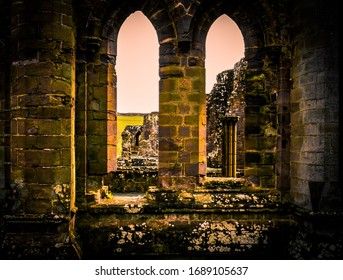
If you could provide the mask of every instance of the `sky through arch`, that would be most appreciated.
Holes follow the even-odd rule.
[[[216,75],[225,70],[233,69],[235,63],[244,57],[244,42],[242,34],[238,26],[231,18],[224,14],[216,19],[210,28],[207,35],[206,42],[206,58],[205,62],[206,72],[206,93],[210,93],[216,80]]]
[[[116,64],[117,80],[117,109],[119,113],[126,113],[130,112],[141,113],[148,113],[154,111],[158,111],[159,97],[158,89],[159,83],[159,46],[157,34],[151,23],[142,12],[138,11],[129,16],[124,22],[119,31],[118,38],[117,60]]]

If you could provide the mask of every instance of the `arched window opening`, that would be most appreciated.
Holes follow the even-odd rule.
[[[213,23],[208,33],[206,41],[206,77],[207,107],[207,175],[216,177],[220,176],[231,177],[236,177],[243,176],[244,164],[244,154],[243,150],[244,146],[244,98],[243,89],[240,83],[244,74],[246,64],[244,60],[244,43],[242,34],[235,22],[226,15],[222,15]]]
[[[117,111],[121,113],[148,113],[158,111],[158,103],[159,105],[158,95],[159,67],[158,63],[159,57],[159,47],[157,34],[153,26],[146,16],[142,12],[138,11],[129,16],[124,22],[119,30],[118,39],[118,43],[116,69],[118,79],[117,84]]]
[[[117,153],[118,169],[132,170],[133,162],[137,162],[146,168],[150,167],[150,161],[154,163],[151,167],[157,169],[158,153],[158,132],[159,86],[159,45],[156,31],[151,23],[141,11],[137,11],[129,16],[124,22],[119,30],[116,69],[117,79]],[[148,158],[154,158],[153,162]]]

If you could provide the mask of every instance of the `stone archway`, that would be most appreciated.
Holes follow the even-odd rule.
[[[79,83],[76,110],[80,117],[76,121],[77,133],[77,162],[79,167],[77,171],[77,183],[79,192],[82,198],[84,192],[88,193],[96,192],[103,183],[103,179],[108,173],[116,170],[116,129],[117,121],[116,116],[117,112],[116,95],[116,72],[115,68],[117,51],[117,36],[122,23],[133,12],[139,10],[147,17],[156,29],[160,46],[160,69],[177,63],[175,56],[177,44],[173,21],[161,1],[156,1],[155,5],[144,5],[131,2],[127,5],[113,3],[106,7],[108,11],[104,12],[104,7],[89,8],[90,17],[83,19],[85,26],[79,28],[79,61],[77,68]],[[163,113],[166,108],[161,106],[160,111],[163,126]],[[163,159],[159,163],[163,165]]]
[[[275,38],[268,30],[276,27],[276,22],[269,22],[272,18],[258,19],[252,9],[259,10],[264,9],[257,3],[248,6],[234,1],[229,4],[217,0],[212,6],[208,3],[208,9],[199,11],[194,17],[194,29],[193,46],[198,52],[205,53],[204,42],[208,31],[213,22],[222,14],[227,14],[234,20],[241,30],[245,43],[245,59],[248,63],[244,81],[246,106],[245,111],[245,162],[244,173],[246,177],[253,185],[271,188],[280,187],[289,185],[289,169],[283,160],[289,155],[289,147],[280,147],[281,143],[289,143],[289,121],[282,124],[284,128],[280,134],[277,130],[277,119],[282,118],[288,120],[289,100],[286,93],[289,88],[280,88],[280,65],[283,59],[287,60],[288,54],[283,54],[280,48],[274,46],[277,40],[279,45],[286,43],[281,41],[285,38]],[[284,98],[277,100],[277,92],[285,92]],[[281,106],[284,111],[277,111]],[[281,85],[288,87],[285,83]],[[283,73],[287,73],[287,68]]]
[[[244,173],[254,185],[275,188],[277,177],[276,173],[278,142],[280,138],[276,130],[276,93],[278,89],[278,72],[279,56],[277,48],[266,47],[273,39],[265,36],[257,19],[249,13],[251,7],[246,7],[237,2],[226,4],[220,2],[211,4],[207,3],[206,9],[197,9],[195,4],[191,4],[187,10],[176,5],[167,12],[162,1],[154,6],[132,4],[125,6],[121,4],[110,6],[109,12],[100,15],[97,21],[93,10],[92,19],[84,33],[93,33],[86,36],[80,36],[80,46],[86,46],[86,62],[82,61],[78,68],[82,82],[77,95],[84,106],[77,106],[75,110],[84,116],[85,121],[80,118],[76,120],[82,128],[77,138],[79,142],[77,153],[80,169],[78,182],[82,185],[81,189],[96,190],[102,184],[103,176],[116,169],[116,158],[115,153],[117,140],[115,135],[116,125],[116,76],[115,69],[117,36],[121,25],[128,15],[134,11],[141,10],[155,27],[160,45],[160,67],[159,154],[158,185],[160,189],[190,190],[199,185],[206,174],[206,102],[204,85],[205,81],[205,39],[210,26],[218,16],[226,13],[235,20],[242,32],[245,42],[245,56],[248,63],[248,68],[245,83],[246,89],[245,162]],[[194,16],[190,19],[186,14],[194,9]],[[95,153],[100,149],[102,153]]]
[[[338,10],[334,3],[328,5],[319,1],[233,0],[169,1],[165,0],[99,1],[77,0],[23,1],[0,1],[2,21],[0,28],[0,68],[4,73],[0,73],[0,126],[0,166],[6,170],[0,174],[1,228],[0,255],[7,259],[68,259],[72,258],[99,259],[121,259],[136,256],[207,258],[223,257],[294,258],[342,258],[342,198],[339,179],[339,139]],[[141,194],[114,206],[94,200],[94,193],[107,195],[102,179],[116,168],[115,156],[116,140],[116,36],[123,21],[132,12],[141,9],[157,29],[160,46],[160,101],[161,113],[159,186],[145,197]],[[208,186],[202,181],[206,167],[204,148],[205,130],[205,99],[204,82],[205,38],[211,23],[222,13],[228,14],[241,28],[245,42],[245,58],[248,64],[245,80],[246,121],[245,174],[254,186],[230,185],[224,180]]]

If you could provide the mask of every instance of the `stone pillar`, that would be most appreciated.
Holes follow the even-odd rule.
[[[86,132],[87,142],[86,151],[87,173],[87,191],[96,190],[101,186],[102,176],[112,171],[116,170],[116,111],[115,84],[115,72],[114,65],[107,63],[96,62],[94,63],[89,63],[87,69],[87,85]]]
[[[224,177],[236,177],[237,161],[237,123],[239,119],[238,117],[224,117],[223,122],[223,144],[222,142],[223,147],[222,162],[222,172]]]
[[[99,29],[94,36],[84,35],[78,43],[77,72],[76,117],[76,158],[77,168],[76,172],[77,180],[77,191],[78,207],[84,206],[86,194],[90,194],[91,196],[101,188],[104,175],[116,170],[117,166],[116,161],[116,132],[117,126],[116,103],[116,84],[115,57],[111,51],[107,46],[114,43],[100,40]]]
[[[248,61],[248,66],[244,81],[246,93],[245,98],[246,105],[245,112],[245,167],[244,174],[256,185],[263,187],[272,188],[276,188],[276,174],[275,176],[277,143],[278,136],[276,122],[276,92],[277,84],[275,64],[269,64],[265,63],[263,69],[256,68],[257,61],[261,61],[264,59],[274,62],[276,61],[270,56],[275,54],[267,48],[246,49],[246,57]],[[249,61],[255,61],[255,66],[252,62],[250,66]]]
[[[159,186],[161,189],[178,190],[191,190],[198,184],[199,176],[204,176],[206,173],[206,107],[205,84],[205,68],[201,66],[178,65],[162,66],[160,72],[160,92],[159,125]]]
[[[21,225],[23,235],[13,237],[12,233],[5,237],[3,248],[8,248],[13,254],[17,253],[23,258],[31,258],[38,255],[46,255],[53,258],[58,257],[62,258],[71,247],[73,221],[71,213],[75,213],[75,158],[74,144],[75,77],[74,30],[72,1],[25,1],[12,1],[12,34],[13,58],[11,71],[10,124],[10,183],[6,200],[8,215],[5,224],[5,232],[11,232]],[[21,248],[26,246],[33,250],[25,250],[20,254]],[[43,237],[49,232],[49,240]]]

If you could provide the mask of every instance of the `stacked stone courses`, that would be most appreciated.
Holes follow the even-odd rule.
[[[136,256],[201,258],[212,257],[320,259],[325,258],[342,258],[343,254],[343,198],[339,175],[339,142],[338,1],[244,0],[171,0],[97,1],[75,0],[0,0],[0,259],[29,259],[122,258]],[[117,173],[117,95],[117,78],[116,67],[118,34],[124,21],[135,11],[141,11],[153,25],[159,41],[159,77],[158,170],[149,181],[143,171],[139,176],[139,187],[134,188],[121,180],[132,175]],[[206,37],[214,21],[223,14],[228,15],[238,26],[244,39],[244,74],[233,81],[234,93],[239,87],[240,113],[244,119],[239,130],[241,136],[239,165],[244,176],[239,178],[208,178],[207,173],[207,115],[205,86],[206,70]],[[134,60],[126,67],[136,67]],[[152,186],[140,186],[141,181]]]
[[[339,101],[333,85],[338,83],[338,59],[334,59],[330,53],[330,46],[336,46],[337,26],[332,27],[331,32],[326,32],[324,28],[317,28],[314,24],[314,18],[297,18],[296,26],[311,26],[303,30],[298,28],[294,35],[294,39],[298,46],[293,52],[293,59],[292,78],[293,88],[290,99],[291,109],[291,148],[292,163],[291,168],[291,185],[300,187],[291,187],[291,193],[297,203],[307,208],[311,202],[308,195],[310,191],[308,184],[317,184],[320,192],[333,193],[339,189],[338,182],[338,169],[339,163],[337,155],[339,151],[338,132]],[[322,204],[323,209],[328,209],[334,205],[338,206],[341,198],[329,195]],[[321,7],[302,5],[298,5],[297,14],[309,8],[313,11],[318,11]],[[327,16],[323,13],[318,13],[319,18],[315,20],[320,22]],[[319,45],[317,38],[322,38],[325,43]]]
[[[10,208],[14,213],[35,214],[48,214],[52,213],[68,214],[71,202],[69,198],[62,201],[56,198],[60,196],[69,197],[74,183],[72,179],[75,167],[74,156],[74,139],[75,77],[75,51],[74,26],[72,20],[72,8],[71,3],[58,3],[58,12],[53,9],[57,8],[43,1],[37,1],[31,5],[21,2],[14,2],[11,7],[12,15],[12,37],[11,96],[9,105],[11,114],[10,127],[10,140],[11,144],[10,153],[11,166],[10,171],[10,184],[12,191],[21,192],[20,200],[15,202]],[[64,186],[59,194],[55,188],[60,185]],[[56,193],[52,198],[51,193]]]

